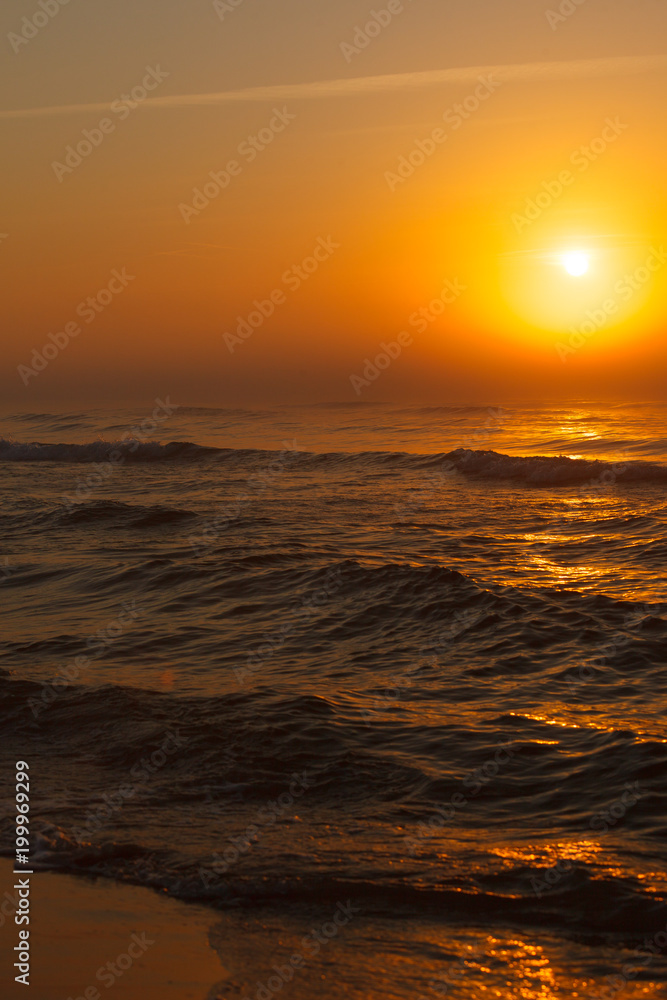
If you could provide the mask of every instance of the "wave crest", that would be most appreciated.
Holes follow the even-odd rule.
[[[423,470],[438,471],[443,475],[459,473],[469,477],[516,481],[533,486],[588,485],[592,488],[600,488],[618,483],[667,483],[667,465],[641,460],[626,460],[616,463],[563,456],[512,456],[492,451],[476,451],[464,449],[432,455],[411,454],[399,452],[315,453],[289,449],[290,461],[302,468],[326,472],[361,467],[372,473],[390,470],[418,471]],[[285,456],[285,451],[223,448],[200,445],[189,441],[157,442],[120,441],[112,442],[100,440],[83,444],[54,443],[23,443],[0,438],[0,462],[110,463],[195,462],[208,460],[233,464],[258,462],[266,464]]]

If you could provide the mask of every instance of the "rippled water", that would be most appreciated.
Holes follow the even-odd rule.
[[[208,903],[219,912],[220,948],[233,939],[234,983],[223,996],[252,996],[306,935],[350,899],[355,916],[290,983],[290,996],[507,997],[599,996],[603,987],[631,996],[667,996],[666,809],[666,444],[662,406],[559,408],[331,406],[252,412],[176,408],[172,414],[17,414],[0,422],[2,487],[0,585],[6,611],[0,680],[5,764],[23,754],[39,777],[35,797],[41,866],[108,875]]]

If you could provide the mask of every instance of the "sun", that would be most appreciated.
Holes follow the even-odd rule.
[[[574,251],[563,254],[562,262],[565,269],[571,276],[580,277],[587,273],[589,266],[589,256],[585,253],[578,251]]]

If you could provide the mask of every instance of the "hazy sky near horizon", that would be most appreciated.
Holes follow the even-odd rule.
[[[138,401],[169,393],[184,404],[218,405],[333,400],[454,401],[548,397],[663,398],[666,349],[663,330],[667,285],[664,110],[667,10],[661,0],[557,0],[448,0],[339,0],[335,3],[254,0],[107,2],[100,0],[22,0],[3,7],[0,124],[4,142],[0,258],[4,279],[2,398],[11,410]],[[577,278],[562,265],[571,252],[582,254],[589,270]]]

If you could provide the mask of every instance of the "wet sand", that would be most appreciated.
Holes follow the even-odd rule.
[[[22,996],[37,1000],[93,1000],[117,996],[127,1000],[205,1000],[216,997],[226,975],[215,950],[209,945],[208,936],[216,916],[209,910],[173,901],[148,890],[101,879],[90,880],[63,875],[37,872],[30,877],[30,928],[31,974],[29,989],[13,980],[13,948],[18,942],[18,930],[13,915],[5,916],[0,931],[3,957],[0,993],[6,997]],[[3,903],[17,880],[10,861],[0,860],[0,884]]]

